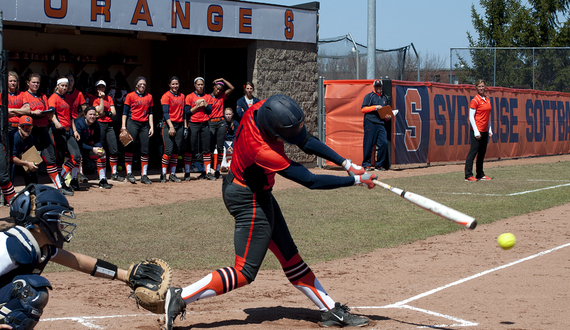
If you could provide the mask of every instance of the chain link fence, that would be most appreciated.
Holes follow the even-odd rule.
[[[478,79],[484,79],[488,86],[496,86],[523,89],[532,89],[544,91],[551,91],[570,92],[570,47],[473,47],[469,48],[450,48],[449,83],[458,84],[472,84]]]
[[[318,67],[319,75],[328,80],[361,79],[365,79],[367,74],[367,47],[355,42],[349,33],[349,35],[319,40],[318,45]],[[406,62],[409,55],[410,45],[399,48],[387,50],[376,50],[376,71],[374,77],[379,78],[404,80],[406,73]]]

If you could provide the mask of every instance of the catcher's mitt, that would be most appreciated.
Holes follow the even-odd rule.
[[[127,129],[121,129],[119,136],[119,139],[123,145],[125,147],[133,141],[133,139],[131,135],[129,133]]]
[[[154,258],[131,265],[127,271],[127,285],[134,290],[134,296],[138,305],[151,312],[158,314],[164,313],[165,300],[166,294],[172,282],[172,271],[169,265],[163,260]]]

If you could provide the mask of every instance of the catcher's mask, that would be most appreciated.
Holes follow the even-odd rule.
[[[38,184],[30,184],[26,188],[15,195],[11,200],[10,215],[14,220],[16,224],[31,230],[36,224],[44,233],[52,244],[62,249],[64,242],[70,242],[77,224],[62,220],[67,219],[76,219],[73,209],[69,204],[65,196],[58,190],[52,187]]]
[[[298,104],[291,98],[285,95],[280,94],[276,94],[266,100],[257,112],[257,119],[260,130],[266,137],[273,138],[280,138],[289,144],[297,145],[303,142],[307,136],[307,131],[304,122],[305,117],[304,113]]]

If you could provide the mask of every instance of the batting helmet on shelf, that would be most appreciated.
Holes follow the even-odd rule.
[[[286,142],[294,145],[302,143],[307,136],[307,131],[304,122],[305,117],[304,113],[298,104],[291,98],[285,95],[280,94],[276,94],[267,99],[259,109],[257,115],[258,124],[261,132],[266,136],[270,138],[281,138]]]
[[[75,219],[75,215],[65,196],[58,190],[52,187],[38,184],[30,184],[11,199],[10,215],[14,220],[17,225],[30,229],[37,225],[44,233],[51,243],[61,249],[64,242],[69,242],[73,236],[73,232],[76,227],[75,223],[62,221],[63,218]]]

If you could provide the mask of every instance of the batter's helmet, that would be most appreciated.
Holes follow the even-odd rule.
[[[64,242],[69,242],[73,236],[73,232],[76,227],[75,223],[62,221],[62,217],[75,219],[75,215],[65,196],[58,190],[52,187],[36,184],[30,184],[23,190],[14,196],[11,200],[10,215],[14,220],[17,225],[30,229],[37,225],[45,234],[51,243],[61,249]]]
[[[307,133],[304,123],[305,118],[304,113],[298,104],[291,98],[285,95],[277,94],[267,99],[259,109],[257,113],[258,124],[261,132],[266,136],[270,138],[275,138],[279,137],[289,144],[299,144],[305,141]]]

